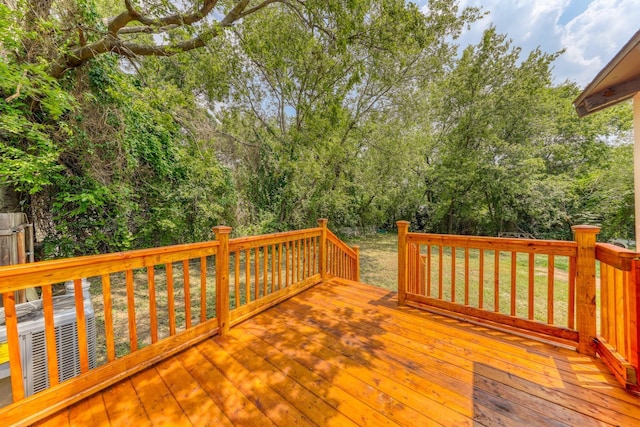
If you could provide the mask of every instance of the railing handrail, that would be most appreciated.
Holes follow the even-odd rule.
[[[635,252],[625,248],[619,247],[619,246],[607,243],[596,243],[596,259],[623,271],[630,271],[632,267],[632,260],[640,260],[640,252]]]
[[[187,254],[191,258],[215,254],[219,241],[207,241],[197,243],[176,245],[112,253],[42,261],[31,263],[6,266],[0,267],[0,293],[49,284],[84,277],[111,273],[130,269],[134,269],[166,263],[175,260],[182,260]],[[67,273],[71,268],[73,275]]]
[[[443,234],[433,234],[409,232],[406,237],[409,243],[441,245],[453,245],[457,247],[464,248],[495,250],[497,249],[507,251],[563,256],[576,256],[577,245],[575,241],[551,240],[525,239],[492,237],[476,236],[467,236]]]
[[[340,239],[332,232],[329,230],[327,230],[327,237],[329,241],[330,241],[349,256],[350,257],[354,259],[357,257],[356,252],[353,248],[350,247]]]
[[[230,251],[249,249],[265,246],[274,243],[282,243],[299,239],[318,237],[321,235],[321,228],[319,227],[307,229],[283,232],[274,233],[256,236],[249,236],[234,238],[229,240],[229,245]]]

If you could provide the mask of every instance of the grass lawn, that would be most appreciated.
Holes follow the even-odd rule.
[[[388,233],[364,237],[354,238],[347,241],[350,246],[360,245],[360,270],[361,274],[360,278],[362,282],[387,289],[397,291],[397,279],[398,275],[397,264],[397,235],[392,233]]]

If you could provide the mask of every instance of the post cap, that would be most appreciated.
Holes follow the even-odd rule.
[[[403,227],[407,227],[411,224],[410,223],[409,221],[401,220],[396,222],[398,228]]]
[[[328,219],[326,218],[320,218],[322,219],[318,219],[318,225],[321,227],[326,226],[328,222]]]
[[[216,234],[220,235],[221,234],[228,234],[231,232],[232,228],[228,226],[220,225],[212,228],[212,231]]]
[[[597,234],[600,232],[601,228],[602,227],[590,225],[573,225],[575,226],[571,226],[572,232],[577,233],[588,233]]]

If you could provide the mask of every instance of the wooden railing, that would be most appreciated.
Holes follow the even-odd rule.
[[[582,353],[596,354],[592,340],[595,336],[595,234],[600,230],[596,227],[574,227],[576,241],[552,241],[408,233],[408,222],[398,221],[399,302],[453,312],[482,321],[496,323],[504,327],[515,328],[556,341],[575,344]]]
[[[596,258],[600,264],[600,318],[598,336],[596,343],[596,351],[601,358],[610,368],[616,376],[626,387],[635,391],[640,391],[637,374],[639,368],[640,322],[640,253],[627,250],[610,244],[598,243],[596,247]]]
[[[356,281],[360,281],[359,257],[359,247],[355,246],[352,248],[348,246],[330,231],[327,231],[327,267],[329,274],[343,278]]]
[[[349,279],[357,278],[357,253],[334,236],[327,228],[327,220],[320,220],[318,228],[253,237],[229,239],[231,228],[223,226],[215,227],[216,241],[110,254],[49,261],[0,268],[0,293],[3,297],[7,342],[0,344],[0,364],[9,361],[13,404],[0,409],[1,425],[28,424],[121,380],[212,335],[226,333],[230,327],[333,275]],[[41,309],[44,327],[48,389],[25,398],[20,345],[20,323],[16,313],[15,292],[29,287],[39,287],[41,291]],[[80,376],[61,382],[57,366],[60,349],[56,349],[56,291],[64,281],[73,285]],[[97,328],[97,363],[89,353],[92,329],[88,327],[83,286],[88,281],[93,288],[92,300]]]

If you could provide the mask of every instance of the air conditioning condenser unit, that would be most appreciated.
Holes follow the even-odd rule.
[[[18,318],[18,329],[25,395],[29,396],[49,387],[48,369],[42,300],[30,302],[16,305],[16,311],[28,313]],[[80,374],[80,367],[75,302],[72,282],[67,282],[66,287],[66,294],[53,298],[54,315],[59,381],[62,382]],[[86,322],[89,362],[89,368],[96,368],[96,333],[95,316],[89,292],[89,282],[83,278],[83,299]],[[0,359],[0,407],[12,402],[6,392],[7,386],[10,394],[10,372],[8,360]],[[7,346],[6,328],[3,323],[0,327],[0,346]]]

